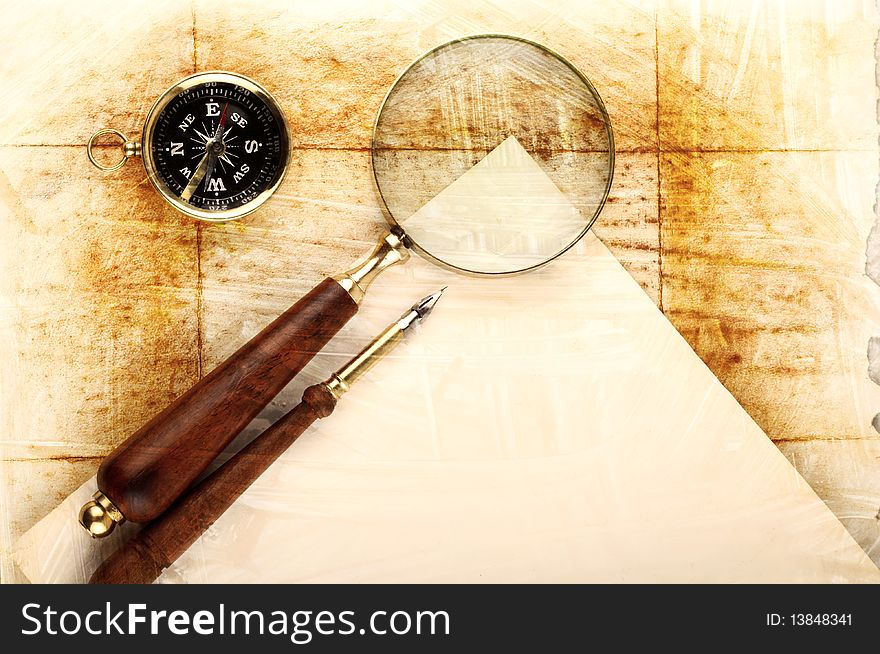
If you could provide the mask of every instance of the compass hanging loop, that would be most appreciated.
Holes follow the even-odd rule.
[[[141,152],[141,144],[134,141],[130,141],[121,131],[111,128],[103,128],[94,133],[89,140],[87,148],[88,157],[91,163],[100,170],[104,172],[112,172],[120,169],[127,161],[131,156],[140,156]],[[100,163],[95,156],[93,149],[96,143],[99,138],[108,134],[117,137],[120,141],[120,146],[122,153],[122,158],[115,163],[109,166]]]

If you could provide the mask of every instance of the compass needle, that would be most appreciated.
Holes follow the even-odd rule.
[[[185,201],[189,201],[198,186],[208,173],[208,168],[213,158],[212,154],[210,150],[205,153],[192,176],[180,196]]]

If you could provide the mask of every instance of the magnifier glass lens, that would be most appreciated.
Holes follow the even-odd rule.
[[[569,248],[587,231],[601,209],[611,184],[614,150],[610,124],[602,101],[587,79],[562,58],[537,44],[506,36],[479,36],[452,42],[433,50],[411,66],[396,82],[379,113],[373,137],[372,160],[378,189],[393,220],[402,226],[416,246],[448,266],[479,273],[512,273],[542,264]],[[510,217],[500,226],[497,215],[487,219],[470,193],[480,195],[480,189],[462,188],[462,211],[441,216],[417,214],[423,206],[490,153],[498,192],[510,200]],[[544,172],[561,193],[559,207],[549,207]],[[522,147],[535,163],[534,171],[524,170],[517,155]]]

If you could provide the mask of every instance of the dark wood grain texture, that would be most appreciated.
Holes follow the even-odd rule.
[[[141,523],[153,520],[172,504],[242,430],[321,349],[357,311],[357,305],[337,282],[328,278],[319,285],[114,450],[102,464],[98,473],[98,485],[129,521]]]
[[[284,451],[316,420],[331,415],[337,401],[322,383],[307,388],[300,403],[212,474],[181,498],[157,520],[148,525],[112,555],[95,571],[89,582],[93,584],[106,584],[119,583],[144,584],[151,583],[195,542]]]

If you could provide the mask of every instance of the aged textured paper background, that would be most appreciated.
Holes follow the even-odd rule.
[[[157,581],[161,582],[573,582],[880,583],[880,571],[598,238],[591,233],[553,264],[519,277],[495,278],[459,276],[417,257],[382,274],[357,316],[279,397],[278,408],[295,405],[308,383],[324,379],[367,333],[375,333],[425,290],[448,287],[436,312],[346,394],[331,415],[311,426]],[[517,140],[511,136],[426,204],[406,222],[455,215],[465,224],[496,224],[536,213],[550,223],[569,221],[573,206]],[[125,524],[110,538],[94,541],[71,518],[96,487],[92,478],[15,543],[13,561],[34,582],[83,583],[137,525]],[[488,266],[494,257],[490,250],[472,253],[476,267]]]
[[[4,93],[0,114],[0,163],[2,390],[3,549],[95,471],[102,455],[328,273],[343,269],[368,249],[384,225],[369,177],[369,131],[377,106],[394,77],[420,52],[459,35],[491,31],[515,33],[549,45],[573,61],[599,88],[614,122],[619,152],[614,189],[596,231],[694,348],[823,498],[875,561],[880,561],[880,441],[870,422],[880,407],[880,389],[867,378],[867,340],[880,333],[876,289],[864,274],[865,240],[874,220],[873,203],[878,167],[874,49],[879,15],[870,2],[736,3],[647,2],[493,3],[476,2],[426,3],[62,3],[7,7],[0,31],[8,53],[0,64]],[[292,169],[277,197],[246,223],[205,227],[177,215],[155,195],[135,161],[109,177],[90,168],[83,147],[93,130],[106,124],[136,135],[152,102],[164,88],[193,70],[232,69],[261,80],[279,99],[291,123]],[[4,563],[4,580],[15,576]]]

